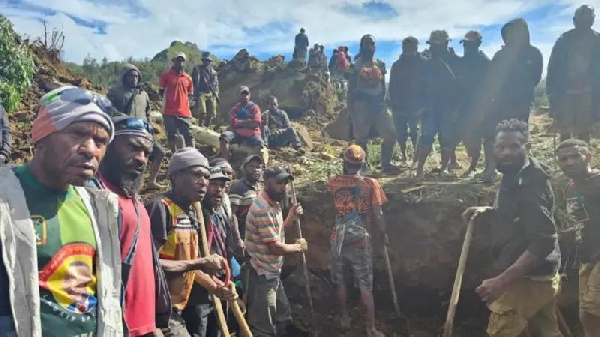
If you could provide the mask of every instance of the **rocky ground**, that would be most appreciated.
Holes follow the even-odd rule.
[[[395,317],[380,242],[375,241],[375,290],[378,326],[389,335],[437,336],[444,320],[465,229],[459,215],[467,206],[491,204],[495,186],[486,186],[469,179],[440,179],[432,175],[423,180],[413,179],[409,165],[404,165],[405,170],[397,177],[378,176],[390,201],[384,208],[391,243],[390,256],[401,310],[408,319]],[[329,84],[319,74],[308,74],[301,71],[302,65],[294,62],[286,64],[282,57],[275,57],[263,63],[242,52],[230,62],[221,64],[219,68],[222,88],[220,114],[223,118],[237,95],[237,86],[249,85],[257,102],[262,103],[272,93],[279,97],[281,106],[290,113],[302,132],[308,152],[302,156],[289,149],[271,151],[271,163],[289,163],[298,178],[299,198],[307,211],[303,219],[303,233],[311,245],[307,255],[311,286],[317,313],[317,324],[322,336],[364,336],[362,325],[364,321],[357,296],[352,297],[353,329],[342,333],[337,326],[335,291],[328,274],[329,254],[329,240],[334,212],[325,184],[327,177],[340,171],[341,164],[337,156],[348,143],[323,137],[323,129],[342,107]],[[49,59],[42,50],[33,49],[38,70],[33,88],[25,97],[21,108],[10,116],[14,134],[14,152],[11,160],[17,163],[25,162],[32,154],[30,127],[38,107],[37,102],[43,94],[61,84],[71,84],[101,91],[105,89],[93,87],[85,78],[72,76],[61,63]],[[486,237],[485,230],[478,230],[468,265],[456,320],[456,336],[484,336],[487,312],[485,306],[475,297],[474,289],[486,275],[489,253],[485,247]],[[309,329],[310,319],[304,289],[304,277],[297,258],[288,258],[286,262],[286,285],[299,326]],[[533,154],[548,166],[553,175],[559,177],[553,159],[554,139],[550,130],[551,120],[544,114],[532,116]],[[576,317],[573,313],[573,291],[570,295],[564,296],[565,316],[575,326]],[[463,148],[459,148],[458,158],[463,167],[467,167],[467,158]],[[559,206],[564,180],[558,179],[556,187]],[[163,129],[158,125],[160,141],[164,141]],[[215,149],[204,147],[203,151],[214,155]],[[429,170],[435,166],[436,160],[432,159],[428,165]],[[572,280],[565,288],[573,290]],[[289,233],[290,240],[295,238],[295,233]],[[157,101],[153,107],[160,108]]]

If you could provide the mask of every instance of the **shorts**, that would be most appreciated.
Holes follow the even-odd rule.
[[[163,119],[165,128],[166,129],[167,137],[169,141],[175,140],[177,133],[181,134],[185,138],[190,137],[190,129],[189,118],[181,117],[179,116],[163,115]]]
[[[581,265],[579,271],[579,305],[580,311],[588,313],[595,316],[600,316],[600,261],[582,264]]]
[[[225,141],[227,143],[231,144],[235,144],[246,145],[252,147],[263,147],[264,143],[263,139],[258,136],[244,137],[232,131],[226,131],[221,134],[220,139]]]
[[[446,149],[452,148],[457,145],[458,133],[457,118],[456,114],[451,111],[443,111],[445,112],[430,113],[426,113],[423,118],[422,125],[422,133],[420,143],[424,148],[428,148],[432,147],[436,135],[438,136],[438,140],[441,148]]]
[[[179,312],[175,308],[170,316],[167,328],[157,329],[155,331],[155,336],[160,337],[191,337],[188,331],[184,320]]]
[[[373,272],[372,249],[369,241],[364,247],[359,244],[350,244],[343,247],[341,252],[339,255],[332,247],[331,254],[332,261],[331,272],[332,281],[336,284],[343,284],[345,281],[345,267],[348,266],[352,271],[354,278],[354,285],[360,289],[366,291],[372,291],[373,279]]]
[[[357,142],[366,142],[369,138],[372,129],[376,130],[378,135],[386,141],[391,142],[396,142],[396,132],[393,119],[389,110],[380,102],[378,98],[371,98],[367,99],[355,98],[353,102],[351,115],[354,138],[355,138]]]
[[[490,337],[516,337],[527,329],[532,336],[555,337],[561,337],[563,336],[558,327],[556,312],[556,296],[558,289],[559,279],[558,275],[555,279],[543,281],[535,281],[528,278],[524,278],[515,282],[509,286],[508,290],[495,301],[488,305],[491,312],[487,329],[487,332]]]

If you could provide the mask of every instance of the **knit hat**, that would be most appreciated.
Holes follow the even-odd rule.
[[[208,160],[196,149],[191,147],[187,147],[178,150],[172,155],[171,160],[169,164],[168,171],[168,175],[172,175],[173,173],[192,167],[199,166],[204,168],[209,169]]]
[[[122,116],[113,116],[113,120],[115,131],[114,136],[127,135],[139,136],[145,138],[149,140],[154,141],[154,130],[152,126],[149,122],[144,119],[132,117],[125,115]]]
[[[80,88],[73,86],[64,86],[51,91],[43,96],[40,100],[40,108],[37,116],[32,125],[31,133],[34,144],[49,135],[63,130],[75,122],[94,122],[100,124],[109,132],[111,142],[114,136],[114,126],[109,114],[112,106],[110,102],[106,97],[85,89]]]

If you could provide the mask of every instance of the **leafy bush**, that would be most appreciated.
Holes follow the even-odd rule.
[[[20,103],[22,96],[31,86],[35,70],[35,65],[31,54],[27,46],[22,43],[18,35],[14,32],[11,22],[4,16],[0,14],[0,102],[8,112],[14,111]]]

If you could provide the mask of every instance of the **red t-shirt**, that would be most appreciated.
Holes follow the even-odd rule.
[[[191,112],[189,104],[189,95],[193,93],[193,83],[191,78],[186,72],[180,73],[176,72],[173,68],[171,68],[160,76],[159,81],[159,88],[164,90],[163,108],[163,114],[168,115],[189,118],[191,117]]]
[[[142,202],[138,201],[138,211],[141,218],[141,228],[125,294],[125,306],[124,315],[129,331],[129,336],[134,337],[141,336],[155,331],[156,327],[155,315],[156,293],[152,252],[152,240],[149,216]],[[125,197],[120,190],[101,177],[101,181],[106,188],[119,196],[119,205],[122,219],[120,235],[121,251],[121,259],[125,258],[130,247],[136,230],[137,222],[137,217],[134,207],[133,199]]]

